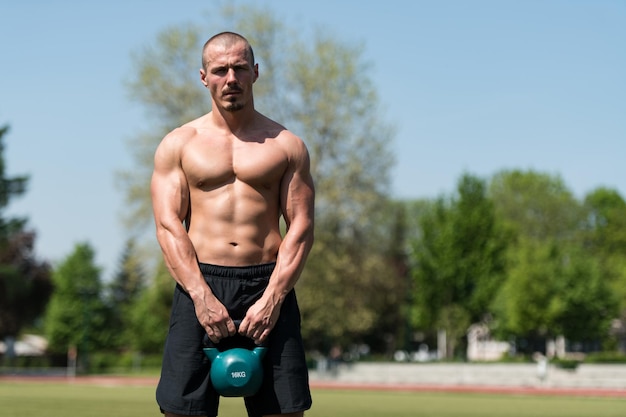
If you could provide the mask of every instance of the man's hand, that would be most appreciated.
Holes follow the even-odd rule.
[[[273,297],[265,295],[249,308],[239,327],[239,334],[253,339],[256,344],[261,344],[266,340],[277,321],[280,314],[281,303]]]
[[[204,295],[204,297],[194,301],[195,311],[199,322],[205,330],[210,340],[214,343],[218,343],[222,339],[233,335],[237,332],[234,322],[230,317],[227,310],[221,302],[216,297],[211,294]]]

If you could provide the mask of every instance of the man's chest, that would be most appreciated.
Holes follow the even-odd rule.
[[[258,142],[245,142],[228,140],[203,141],[191,143],[185,151],[181,163],[190,186],[206,189],[217,187],[237,180],[242,181],[254,187],[270,187],[280,182],[288,164],[286,154],[279,145],[269,140]]]

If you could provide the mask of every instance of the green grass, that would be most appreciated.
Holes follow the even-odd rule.
[[[314,390],[314,408],[306,413],[307,417],[487,417],[622,417],[626,415],[626,400],[618,398],[599,398],[552,396],[494,395],[474,394],[381,392]],[[0,405],[1,415],[7,417],[152,417],[160,415],[154,400],[154,387],[103,387],[88,385],[21,383],[0,382]],[[232,417],[247,416],[241,399],[222,398],[219,417]]]

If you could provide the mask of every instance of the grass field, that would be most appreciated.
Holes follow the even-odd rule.
[[[381,391],[323,390],[313,390],[314,408],[305,414],[309,417],[510,417],[626,417],[626,400],[622,398],[599,398],[556,396],[543,396],[443,393],[416,393]],[[4,382],[0,383],[0,414],[5,417],[146,417],[160,415],[154,400],[154,387],[110,386],[12,382]],[[241,399],[223,398],[220,410],[220,417],[244,417],[246,413]]]

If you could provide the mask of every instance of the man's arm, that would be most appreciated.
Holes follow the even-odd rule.
[[[283,301],[296,284],[304,267],[306,260],[314,241],[314,199],[315,195],[314,186],[310,171],[310,161],[308,152],[304,144],[299,138],[295,138],[288,169],[282,179],[280,192],[281,208],[287,227],[287,231],[280,246],[277,257],[276,265],[263,296],[249,309],[239,328],[240,333],[252,338],[258,343],[264,342],[277,321]]]
[[[213,294],[204,279],[199,269],[196,253],[192,243],[182,223],[187,214],[189,206],[189,188],[181,164],[181,150],[183,139],[174,131],[165,137],[157,149],[154,160],[154,170],[151,182],[151,192],[157,239],[161,247],[166,265],[173,278],[190,296],[193,301],[198,319],[210,338],[216,343],[222,338],[235,333],[235,328],[226,308]]]

